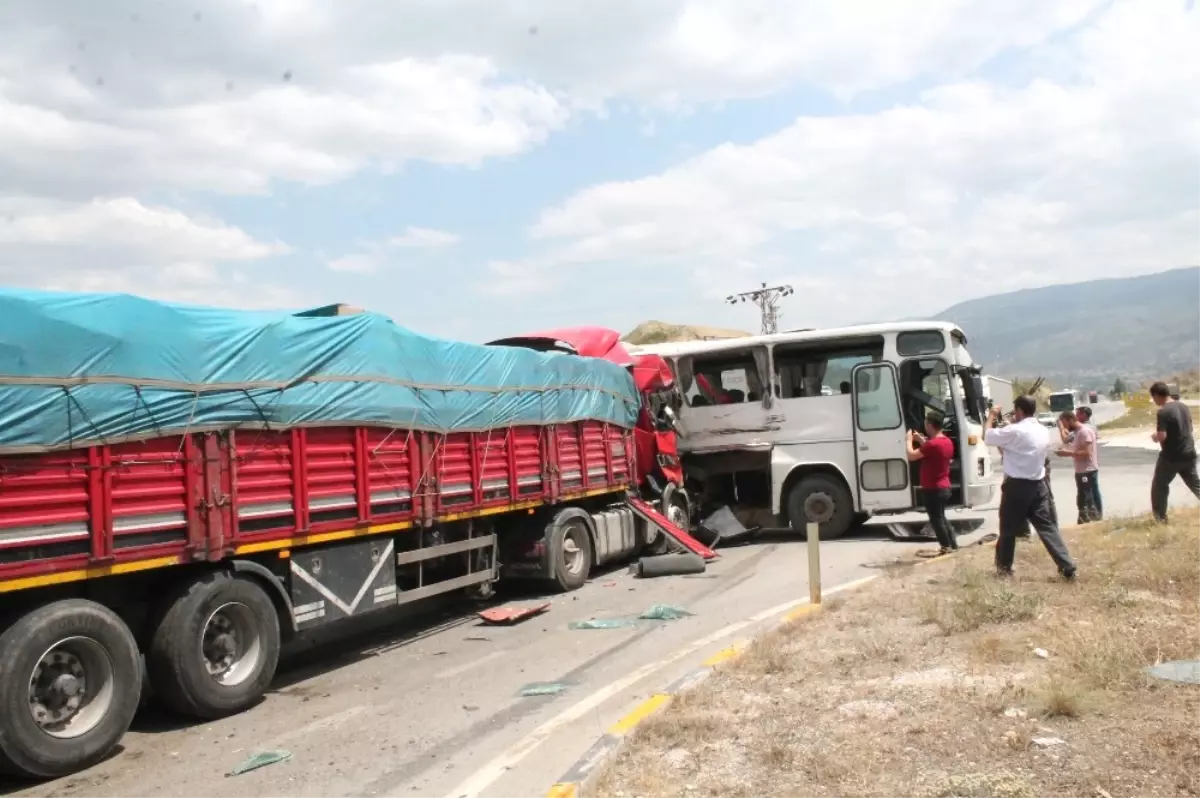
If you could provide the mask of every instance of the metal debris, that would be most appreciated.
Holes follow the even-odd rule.
[[[476,613],[485,623],[493,625],[509,625],[518,623],[548,610],[551,605],[547,602],[542,604],[510,607],[494,607]]]

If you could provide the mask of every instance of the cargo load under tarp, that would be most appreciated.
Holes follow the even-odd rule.
[[[604,361],[453,342],[416,334],[377,314],[314,316],[277,311],[240,311],[164,303],[128,295],[0,290],[0,453],[36,452],[212,429],[366,425],[441,432],[481,431],[519,425],[542,425],[592,420],[633,427],[640,399],[626,368]]]

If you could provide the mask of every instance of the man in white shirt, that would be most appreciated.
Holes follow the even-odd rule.
[[[1031,396],[1019,396],[1014,401],[1014,423],[1002,428],[994,428],[1000,412],[995,408],[989,413],[985,427],[985,443],[1002,449],[1004,474],[999,511],[1000,530],[996,548],[995,561],[998,575],[1011,576],[1015,553],[1016,537],[1024,530],[1027,521],[1037,533],[1064,578],[1074,580],[1077,568],[1060,533],[1050,503],[1050,494],[1045,482],[1048,454],[1052,447],[1050,432],[1036,420],[1036,402]]]

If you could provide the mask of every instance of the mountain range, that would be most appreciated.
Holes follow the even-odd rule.
[[[1149,275],[1048,286],[974,299],[950,307],[935,317],[956,322],[966,333],[972,355],[988,373],[1005,377],[1045,376],[1051,385],[1108,390],[1118,376],[1133,383],[1193,370],[1200,364],[1200,267],[1187,267]]]

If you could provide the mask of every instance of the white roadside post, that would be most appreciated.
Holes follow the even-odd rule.
[[[819,523],[807,523],[807,553],[809,577],[810,601],[812,605],[821,605],[821,586],[819,540]]]

